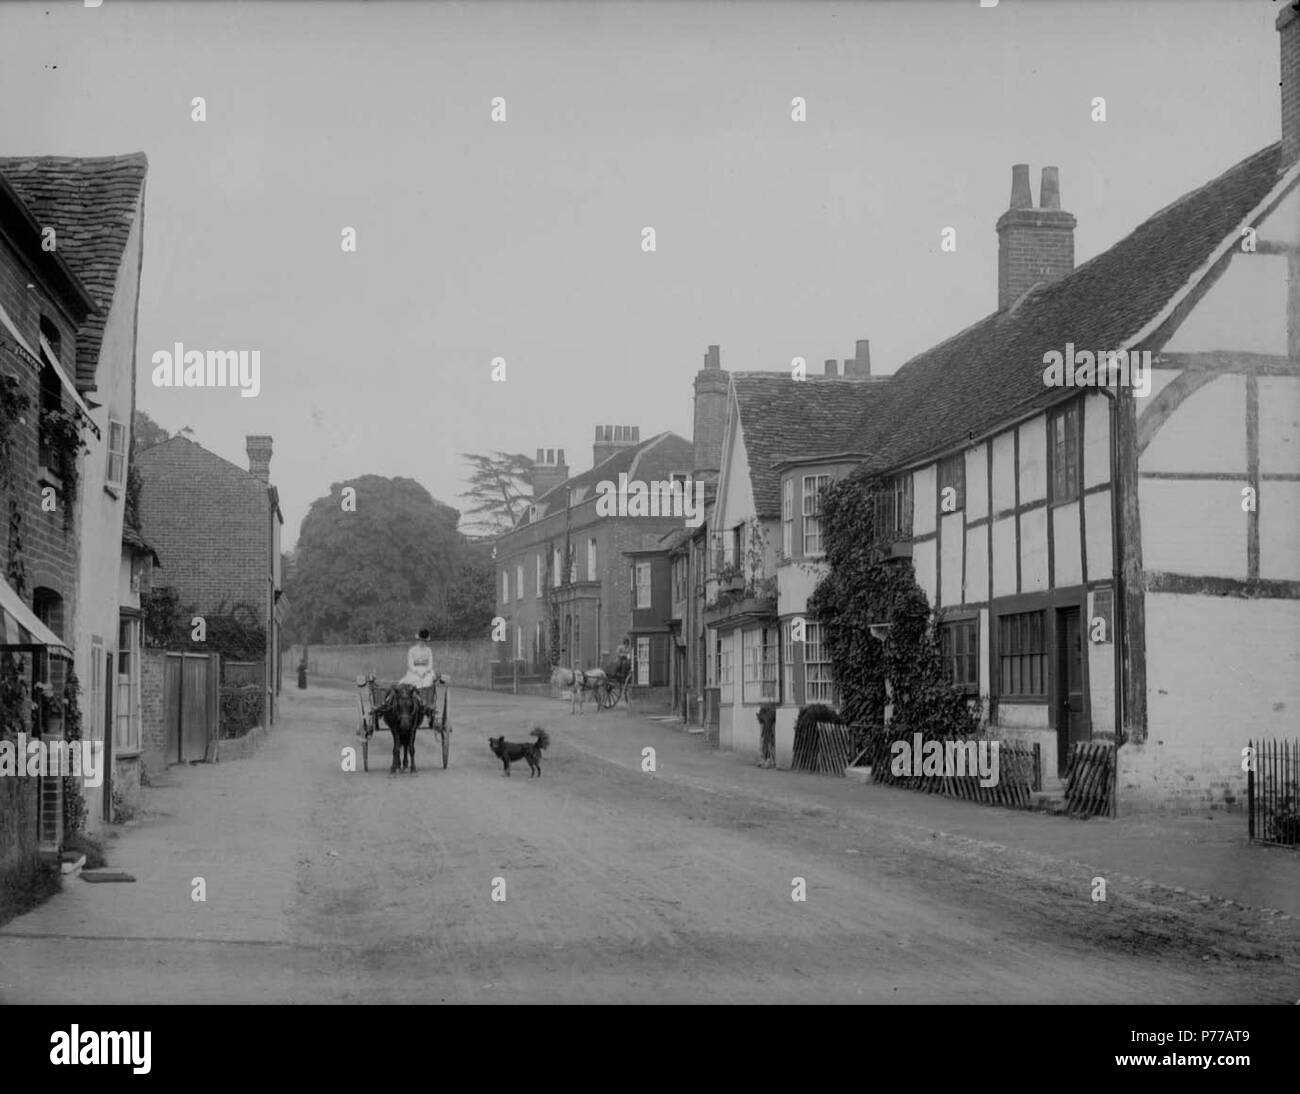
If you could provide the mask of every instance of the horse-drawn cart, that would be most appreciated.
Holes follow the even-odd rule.
[[[438,682],[443,686],[441,716],[437,715],[436,688],[427,689],[432,694],[430,703],[418,695],[420,689],[404,684],[382,685],[372,675],[357,677],[359,716],[358,736],[362,742],[363,771],[368,771],[368,759],[370,739],[381,727],[381,720],[386,721],[394,733],[394,766],[391,770],[397,770],[398,754],[397,729],[392,722],[396,720],[395,709],[402,697],[401,692],[415,693],[417,706],[416,723],[412,732],[412,751],[411,770],[414,771],[413,748],[414,730],[418,730],[427,717],[429,726],[440,737],[442,766],[445,770],[448,765],[451,728],[447,711],[447,680],[441,677]],[[384,718],[388,713],[395,713],[392,720]]]

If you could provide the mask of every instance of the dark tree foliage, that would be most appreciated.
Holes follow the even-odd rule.
[[[892,559],[874,529],[874,495],[883,485],[861,471],[830,486],[823,498],[824,543],[829,570],[809,600],[809,610],[821,623],[841,696],[842,713],[850,724],[878,724],[884,717],[886,672],[892,684],[894,709],[892,729],[902,736],[919,730],[929,736],[968,736],[979,729],[979,709],[969,707],[964,694],[947,683],[940,653],[938,626],[923,590],[917,585],[910,559]],[[870,634],[870,623],[893,624],[884,645]]]
[[[172,436],[144,411],[138,409],[133,413],[132,426],[132,451],[140,451],[166,441]]]
[[[266,653],[266,633],[259,608],[246,603],[230,605],[223,601],[215,611],[201,612],[192,605],[181,605],[174,587],[157,587],[142,595],[141,601],[144,618],[145,642],[147,646],[173,651],[217,652],[227,661],[260,661]],[[193,619],[201,615],[204,621],[204,641],[195,641]]]
[[[441,637],[488,637],[491,613],[483,621],[482,605],[494,603],[491,571],[477,564],[457,526],[458,511],[434,499],[415,479],[364,476],[331,486],[331,494],[316,501],[306,515],[284,584],[291,607],[293,638],[304,643],[370,643],[408,640],[425,627]],[[355,510],[345,506],[344,488],[355,490]]]

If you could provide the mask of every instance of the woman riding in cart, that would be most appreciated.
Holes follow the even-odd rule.
[[[437,677],[433,664],[433,652],[427,644],[431,634],[428,629],[420,629],[417,643],[408,650],[408,671],[399,683],[412,685],[418,688],[421,700],[428,715],[430,724],[433,724],[435,706],[434,702]]]

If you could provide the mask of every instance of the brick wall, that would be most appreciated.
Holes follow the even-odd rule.
[[[999,309],[1007,308],[1037,282],[1053,282],[1069,274],[1074,269],[1074,242],[1073,231],[1076,221],[1071,214],[1057,210],[1010,210],[998,221],[999,249],[998,257]]]
[[[142,763],[147,771],[160,771],[166,768],[166,732],[164,724],[163,694],[165,652],[160,650],[146,649],[142,651],[140,700],[142,725]]]
[[[373,672],[378,680],[386,682],[396,681],[406,674],[408,651],[412,642],[357,645],[311,645],[308,650],[308,671],[310,675],[343,680],[354,680],[357,675]],[[494,643],[485,639],[458,641],[452,640],[430,642],[436,670],[449,678],[450,687],[491,688],[491,662],[497,658]],[[287,662],[295,674],[302,657],[302,646],[295,646],[290,649]]]
[[[157,550],[162,567],[152,575],[153,587],[175,587],[182,605],[193,604],[199,612],[214,612],[224,603],[227,609],[245,603],[264,626],[271,561],[268,557],[268,523],[271,518],[266,486],[246,471],[181,436],[140,452],[137,459],[142,481],[140,508],[143,537]]]

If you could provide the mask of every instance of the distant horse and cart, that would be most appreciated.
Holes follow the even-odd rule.
[[[574,669],[557,666],[552,670],[551,681],[552,686],[574,690],[581,708],[589,696],[595,699],[598,709],[613,709],[620,701],[629,702],[629,686],[632,673],[630,656],[621,654],[606,661],[602,666],[588,669]]]

